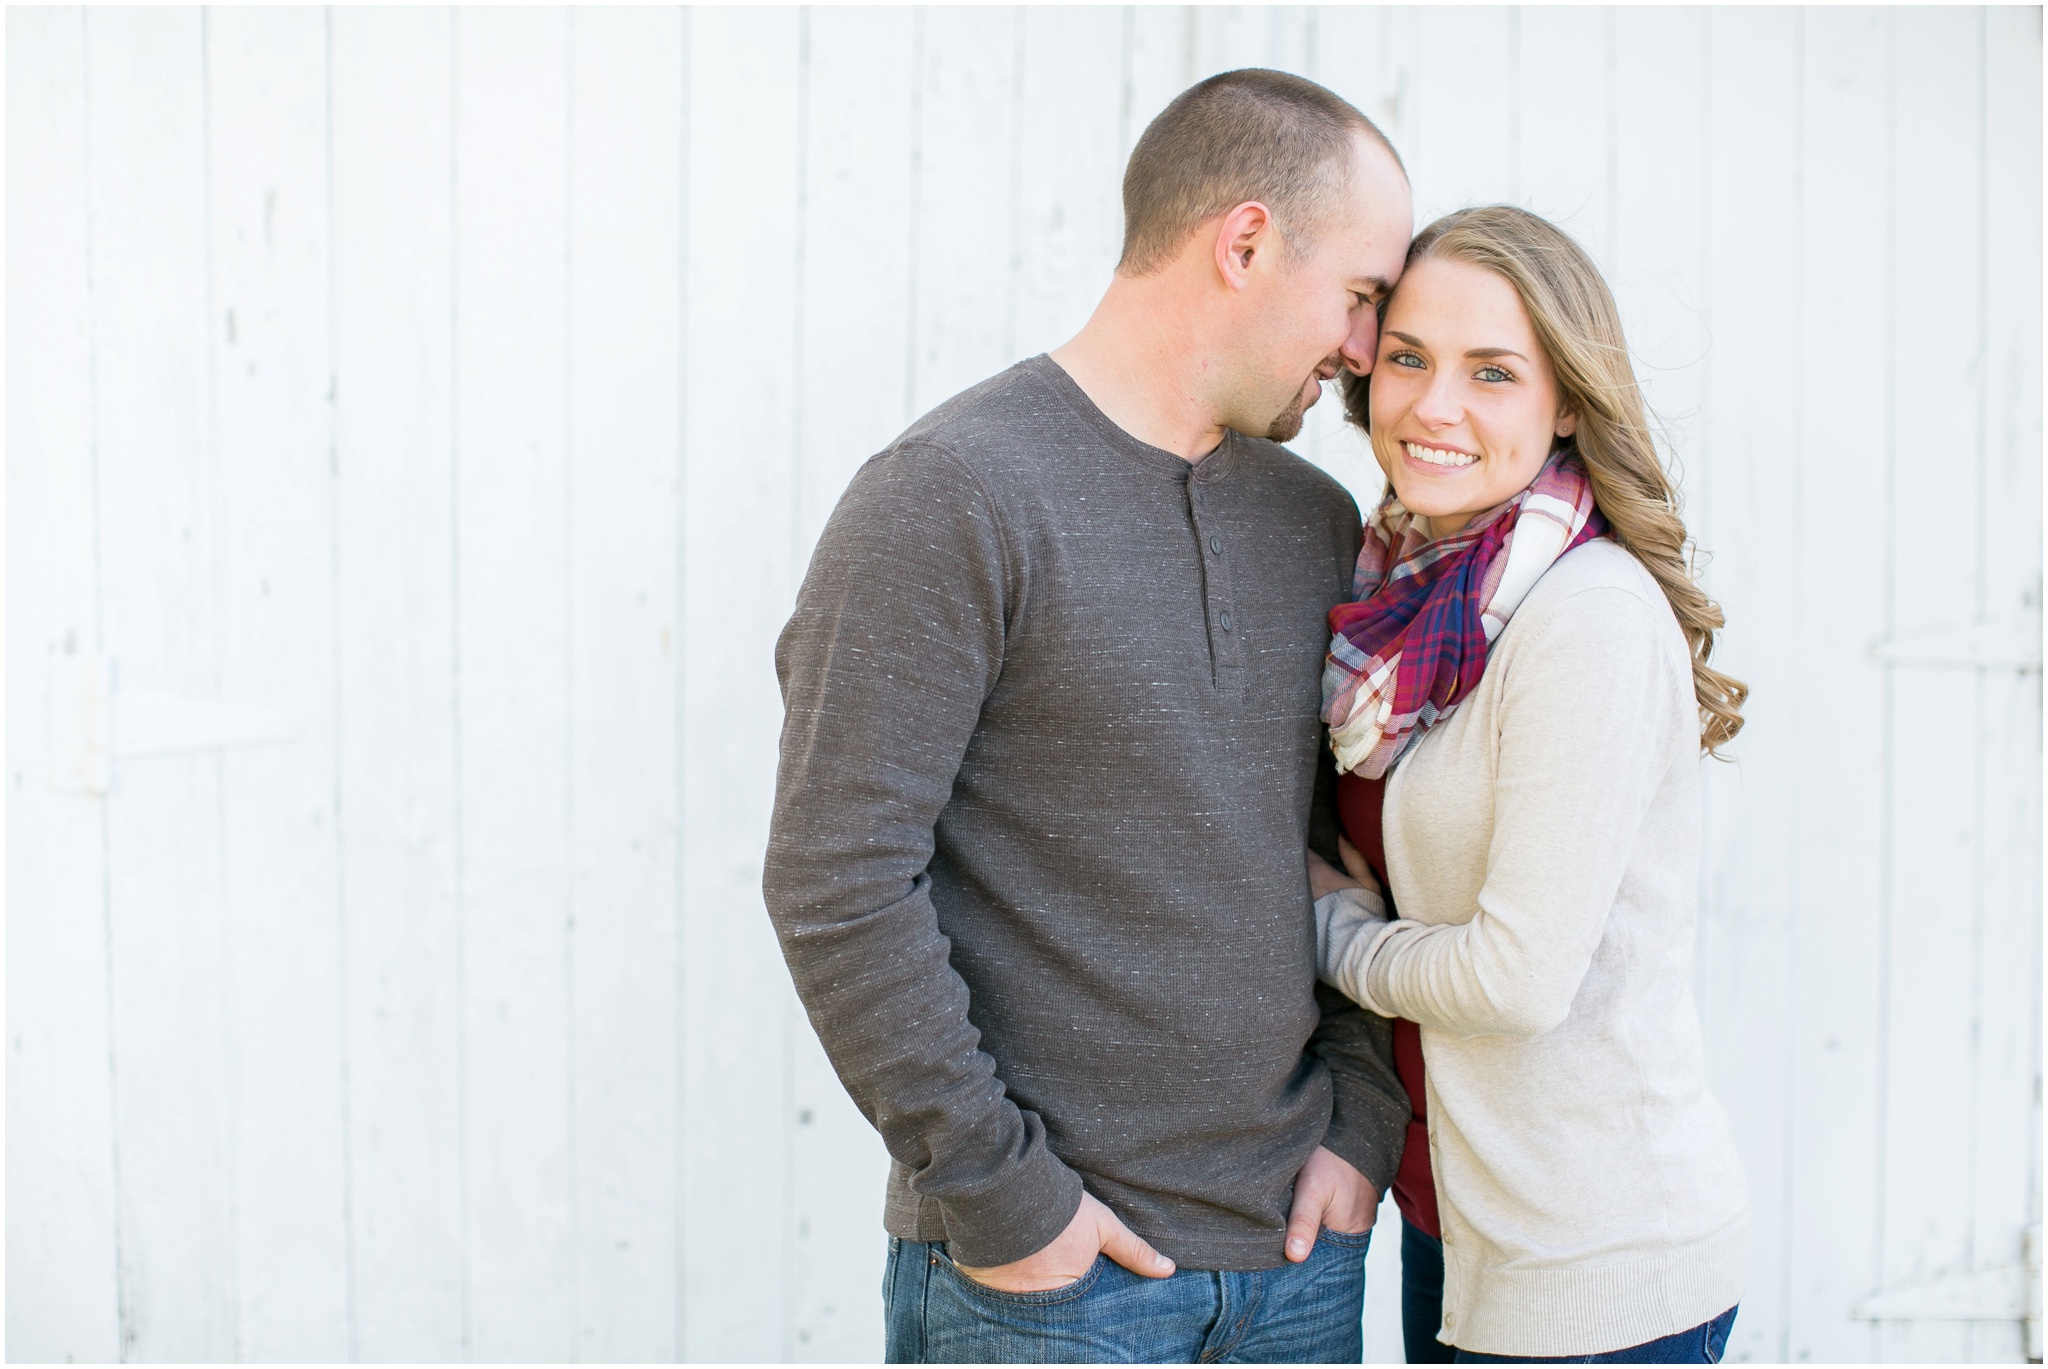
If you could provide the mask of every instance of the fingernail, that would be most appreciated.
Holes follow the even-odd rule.
[[[1292,1257],[1298,1259],[1305,1255],[1307,1247],[1305,1242],[1297,1238],[1287,1241],[1287,1252]]]

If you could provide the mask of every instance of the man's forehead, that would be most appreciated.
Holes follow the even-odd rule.
[[[1340,243],[1344,257],[1342,267],[1352,278],[1348,286],[1372,294],[1384,294],[1401,275],[1412,234],[1412,215],[1404,195],[1398,205],[1376,204],[1353,215],[1349,224],[1333,238],[1333,245]]]
[[[1356,268],[1365,277],[1379,277],[1384,285],[1397,277],[1413,231],[1412,193],[1404,172],[1386,149],[1361,134],[1357,141],[1357,151],[1344,214],[1343,234],[1352,241],[1351,251],[1358,256]]]

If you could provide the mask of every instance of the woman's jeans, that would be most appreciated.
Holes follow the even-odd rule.
[[[1401,1251],[1402,1283],[1402,1330],[1406,1361],[1411,1364],[1452,1363],[1458,1351],[1436,1339],[1441,1323],[1444,1271],[1441,1241],[1403,1219]]]
[[[1734,1307],[1702,1325],[1634,1347],[1604,1353],[1551,1358],[1499,1356],[1458,1349],[1435,1340],[1442,1313],[1443,1258],[1441,1241],[1404,1221],[1402,1245],[1403,1287],[1402,1305],[1404,1342],[1408,1363],[1535,1363],[1552,1362],[1661,1364],[1668,1363],[1719,1363],[1738,1310]]]
[[[1365,1255],[1371,1233],[1343,1234],[1325,1230],[1306,1261],[1252,1273],[1182,1270],[1163,1280],[1140,1277],[1102,1256],[1077,1283],[1042,1293],[1008,1293],[973,1282],[958,1270],[942,1245],[891,1239],[884,1291],[888,1363],[1360,1363],[1362,1355],[1361,1321]]]

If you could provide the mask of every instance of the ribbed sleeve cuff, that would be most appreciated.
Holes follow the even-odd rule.
[[[1388,1192],[1397,1174],[1407,1136],[1408,1108],[1394,1108],[1386,1096],[1369,1088],[1339,1083],[1334,1087],[1332,1118],[1321,1144],[1360,1171],[1382,1198]]]
[[[1345,887],[1326,895],[1314,903],[1319,974],[1323,981],[1384,1018],[1397,1016],[1369,997],[1367,970],[1379,945],[1396,924],[1387,919],[1385,905],[1376,892],[1358,887]]]
[[[1016,1164],[1007,1167],[997,1182],[972,1195],[952,1194],[940,1204],[946,1229],[947,1252],[955,1263],[977,1269],[1007,1264],[1036,1253],[1059,1236],[1077,1213],[1084,1190],[1080,1177],[1041,1144],[1028,1149]]]

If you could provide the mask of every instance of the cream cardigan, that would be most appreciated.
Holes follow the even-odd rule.
[[[1322,976],[1376,1013],[1418,1021],[1427,1071],[1428,1130],[1445,1247],[1442,1340],[1478,1353],[1556,1357],[1624,1349],[1699,1325],[1739,1302],[1745,1283],[1749,1236],[1746,1180],[1725,1115],[1708,1090],[1691,979],[1700,829],[1698,727],[1687,645],[1657,584],[1628,552],[1603,539],[1568,552],[1542,578],[1496,641],[1480,686],[1397,763],[1387,786],[1382,831],[1398,922],[1318,904]]]

